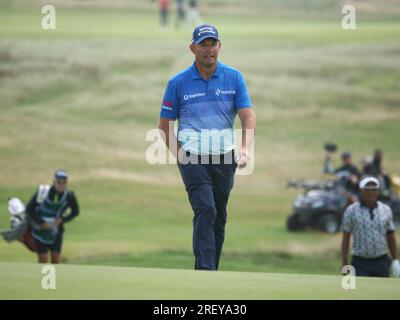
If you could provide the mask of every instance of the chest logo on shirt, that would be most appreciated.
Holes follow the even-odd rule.
[[[224,90],[216,89],[215,94],[217,95],[215,96],[224,95],[231,95],[236,94],[236,91],[234,90]]]
[[[205,96],[205,92],[201,92],[192,94],[184,95],[184,97],[183,97],[185,101],[186,101],[190,99],[202,96]]]

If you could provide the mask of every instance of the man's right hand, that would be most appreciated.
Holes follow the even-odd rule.
[[[343,269],[344,267],[349,265],[349,262],[347,261],[342,261],[341,269],[341,273],[342,275],[346,275],[348,273],[344,272],[343,273]]]

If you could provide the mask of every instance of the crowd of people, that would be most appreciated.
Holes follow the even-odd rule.
[[[202,24],[202,19],[199,12],[198,8],[198,4],[197,0],[189,0],[186,4],[186,0],[175,0],[176,9],[175,20],[174,24],[175,28],[180,28],[182,25],[187,26],[199,25]],[[162,28],[166,28],[170,25],[171,7],[171,0],[159,0],[160,18],[160,24]]]
[[[359,196],[359,183],[362,177],[368,176],[372,176],[378,179],[382,191],[390,189],[391,185],[390,180],[388,175],[384,173],[382,166],[383,152],[377,148],[372,156],[367,156],[362,159],[362,168],[360,171],[354,163],[353,163],[351,154],[348,150],[342,153],[341,158],[342,163],[340,167],[334,168],[332,164],[332,151],[328,151],[325,158],[324,169],[324,173],[337,176],[339,178],[344,178],[346,181],[346,189],[348,192],[351,204],[357,201]]]

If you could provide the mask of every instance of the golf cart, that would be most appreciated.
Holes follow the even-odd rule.
[[[288,188],[300,188],[304,189],[304,193],[300,195],[294,200],[293,207],[293,213],[287,218],[287,229],[290,231],[297,231],[306,229],[308,227],[316,228],[328,233],[334,234],[338,231],[342,218],[344,212],[348,204],[347,192],[345,187],[347,178],[343,176],[336,180],[328,180],[314,181],[302,179],[298,180],[292,180],[288,182]],[[400,197],[394,192],[383,190],[378,200],[391,207],[393,214],[393,219],[396,227],[400,227]]]
[[[300,188],[304,189],[304,193],[296,197],[293,204],[293,213],[287,218],[287,227],[289,231],[297,231],[302,230],[308,227],[316,228],[332,234],[337,232],[339,228],[342,216],[348,202],[343,179],[337,180],[328,180],[316,181],[302,179],[298,180],[292,180],[288,182],[288,188]]]

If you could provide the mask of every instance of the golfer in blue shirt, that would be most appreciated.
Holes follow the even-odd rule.
[[[227,218],[226,208],[234,180],[234,175],[237,167],[241,169],[247,166],[250,160],[250,150],[256,124],[256,116],[252,107],[243,75],[235,69],[218,61],[218,56],[221,46],[217,29],[210,25],[202,25],[195,28],[190,48],[195,57],[193,65],[177,74],[169,80],[162,102],[159,127],[168,148],[177,158],[178,166],[194,213],[193,226],[193,249],[195,257],[195,269],[210,270],[217,270],[224,240],[225,226]],[[242,143],[240,151],[234,154],[234,119],[238,113],[242,127]],[[178,131],[176,136],[173,129],[175,120],[178,120]]]

